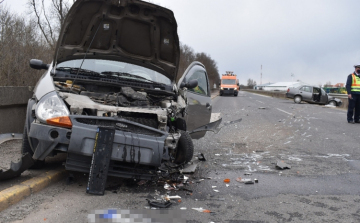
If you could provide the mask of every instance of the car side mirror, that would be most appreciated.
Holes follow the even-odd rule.
[[[44,63],[43,62],[43,61],[36,59],[31,59],[30,62],[30,66],[31,68],[39,70],[44,69],[48,69],[49,67],[49,65]]]
[[[194,87],[198,86],[198,82],[197,79],[192,79],[194,80],[191,80],[188,82],[187,83],[183,82],[180,84],[180,88],[184,88],[184,87],[188,88],[192,89],[190,88],[196,88]]]
[[[239,86],[239,83],[237,83],[237,86]]]

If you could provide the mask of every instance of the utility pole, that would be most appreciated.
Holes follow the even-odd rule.
[[[293,77],[292,80],[293,78],[293,82],[294,80],[295,75],[292,73],[291,72],[291,77]]]
[[[262,64],[261,67],[261,74],[260,85],[262,85]]]

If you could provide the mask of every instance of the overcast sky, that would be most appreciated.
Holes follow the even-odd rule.
[[[261,64],[262,68],[262,83],[299,80],[313,85],[324,84],[329,81],[333,84],[346,82],[347,75],[354,71],[353,64],[360,64],[360,0],[221,0],[152,0],[150,2],[155,3],[173,10],[178,23],[178,33],[181,42],[190,46],[197,52],[204,52],[210,55],[217,62],[220,74],[231,71],[238,75],[241,83],[246,85],[249,78],[253,79],[260,85]],[[18,13],[25,12],[25,0],[4,0],[10,8]]]

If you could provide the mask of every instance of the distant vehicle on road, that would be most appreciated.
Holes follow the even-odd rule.
[[[305,85],[304,85],[292,88],[288,88],[286,95],[287,98],[293,98],[295,103],[301,103],[301,101],[304,101],[309,103],[322,104],[329,104],[335,106],[339,106],[343,103],[342,102],[341,100],[332,96],[329,96],[322,88],[311,86]]]
[[[239,81],[235,73],[234,75],[232,71],[226,71],[226,74],[223,74],[221,78],[220,89],[220,96],[225,95],[225,94],[237,96],[240,89],[239,85]]]

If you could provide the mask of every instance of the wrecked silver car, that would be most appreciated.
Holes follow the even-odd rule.
[[[179,59],[179,41],[177,33],[177,23],[171,10],[146,2],[127,0],[116,1],[94,0],[77,0],[67,15],[58,40],[53,62],[45,65],[41,60],[30,60],[30,66],[35,69],[47,69],[34,89],[34,96],[28,102],[27,115],[23,137],[22,153],[31,155],[35,162],[34,166],[41,166],[47,156],[52,156],[60,152],[67,153],[65,169],[89,173],[95,176],[108,175],[126,178],[149,179],[155,178],[157,169],[164,161],[179,164],[186,163],[192,159],[194,150],[192,139],[198,139],[204,136],[206,131],[217,128],[219,122],[209,124],[212,109],[208,76],[204,66],[198,62],[193,62],[176,84]]]
[[[342,102],[341,99],[336,98],[332,96],[329,96],[322,88],[318,87],[304,85],[292,88],[288,88],[286,95],[287,98],[295,99],[294,100],[295,103],[301,103],[301,101],[304,101],[309,103],[320,104],[324,105],[327,104],[334,106],[341,106]]]

